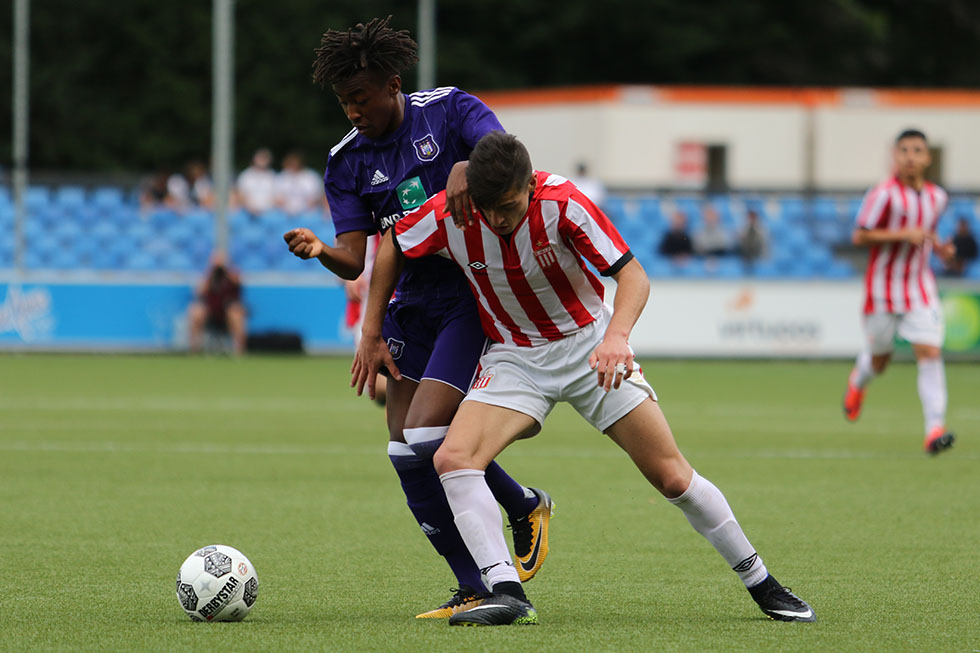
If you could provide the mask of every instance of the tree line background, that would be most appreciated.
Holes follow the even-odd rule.
[[[687,0],[566,0],[560,4],[507,0],[438,0],[437,83],[474,91],[603,83],[839,86],[980,87],[980,3],[973,0]],[[210,152],[211,106],[211,2],[207,0],[33,0],[31,10],[31,168],[37,170],[128,172],[176,168],[192,158],[207,159]],[[279,158],[287,149],[301,148],[311,166],[322,169],[328,151],[350,128],[330,92],[311,84],[312,52],[326,28],[342,29],[373,17],[393,14],[393,26],[416,33],[416,0],[236,0],[235,163],[244,168],[255,148],[268,145]],[[12,2],[0,18],[0,89],[11,89],[12,41]],[[11,160],[11,104],[0,100],[0,150],[5,168]],[[416,89],[415,71],[404,76],[407,90]]]

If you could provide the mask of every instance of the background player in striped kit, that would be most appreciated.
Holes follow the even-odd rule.
[[[447,218],[445,194],[441,192],[397,223],[379,249],[366,310],[362,339],[352,372],[359,390],[383,365],[391,369],[396,365],[379,334],[385,299],[396,281],[400,250],[407,259],[437,254],[455,262],[465,273],[479,305],[484,329],[493,341],[480,360],[481,372],[452,422],[448,436],[434,458],[462,536],[495,593],[474,609],[451,616],[451,625],[536,625],[539,617],[525,595],[506,548],[499,511],[484,480],[484,466],[515,440],[535,435],[558,400],[570,403],[585,419],[623,448],[652,485],[683,512],[693,527],[709,541],[736,572],[766,616],[783,621],[816,621],[810,606],[776,582],[744,534],[723,494],[709,481],[696,473],[679,451],[653,391],[634,362],[628,337],[649,295],[649,279],[609,219],[569,181],[557,175],[533,171],[527,150],[514,136],[495,131],[482,138],[471,155],[467,175],[472,198],[480,212],[476,224],[462,231]],[[618,283],[612,312],[603,300],[604,287],[585,262]]]
[[[314,80],[330,86],[354,128],[330,151],[324,184],[337,236],[335,246],[328,246],[307,229],[295,229],[283,235],[291,251],[300,258],[314,258],[344,279],[354,279],[363,271],[368,235],[388,230],[408,210],[423,203],[429,195],[446,189],[465,206],[469,205],[464,171],[469,152],[483,134],[502,127],[494,114],[476,98],[450,86],[405,95],[401,90],[401,73],[417,61],[416,45],[406,32],[388,28],[390,17],[360,24],[344,32],[327,30],[315,55]],[[485,341],[474,302],[465,280],[453,264],[431,256],[405,268],[385,317],[384,335],[404,371],[387,383],[388,452],[414,516],[431,543],[451,567],[460,586],[448,603],[417,616],[421,618],[446,618],[455,611],[476,605],[485,591],[480,571],[460,538],[431,459],[473,377]],[[547,556],[546,537],[552,502],[546,493],[521,486],[494,462],[487,471],[494,496],[507,512],[514,530],[515,553],[521,562],[534,562],[524,571],[530,579]]]
[[[955,256],[955,248],[949,243],[939,243],[936,236],[936,226],[947,205],[947,194],[940,186],[926,180],[926,171],[931,162],[926,136],[920,130],[908,129],[898,135],[894,148],[895,174],[867,192],[857,217],[853,238],[854,245],[870,248],[865,278],[864,327],[866,343],[849,377],[843,405],[846,418],[853,422],[859,417],[866,387],[875,376],[884,372],[892,356],[895,334],[911,343],[918,364],[918,390],[924,417],[925,437],[923,446],[926,452],[934,454],[953,446],[954,436],[946,427],[947,392],[943,359],[944,323],[934,275],[930,266],[930,255],[934,251],[946,261]]]

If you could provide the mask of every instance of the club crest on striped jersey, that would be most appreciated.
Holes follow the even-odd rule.
[[[545,268],[558,264],[557,256],[552,247],[547,241],[537,240],[532,243],[532,247],[533,253],[538,263],[541,268]]]
[[[427,134],[420,139],[413,141],[414,148],[417,156],[421,161],[429,161],[435,158],[439,153],[439,147],[431,134]]]

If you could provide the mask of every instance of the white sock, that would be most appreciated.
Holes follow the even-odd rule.
[[[918,390],[922,406],[926,434],[936,427],[945,425],[947,402],[947,391],[943,358],[927,358],[918,361]]]
[[[768,572],[763,562],[745,536],[722,492],[709,481],[694,472],[691,482],[687,490],[678,497],[668,500],[681,509],[693,527],[710,542],[737,574],[747,587],[752,587],[766,579]]]
[[[850,383],[857,388],[862,389],[868,385],[875,375],[871,362],[871,353],[864,351],[859,354],[849,379]]]
[[[471,555],[485,577],[489,588],[501,582],[520,582],[504,538],[501,512],[485,480],[484,471],[473,469],[463,469],[442,474],[440,478],[450,506],[454,514],[456,526]]]

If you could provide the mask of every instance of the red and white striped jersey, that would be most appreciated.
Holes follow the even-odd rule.
[[[864,313],[906,313],[920,308],[939,306],[938,293],[934,275],[930,267],[931,241],[918,246],[903,242],[871,246],[865,278],[865,294]],[[902,184],[895,176],[869,190],[862,203],[856,219],[857,228],[898,230],[908,228],[920,228],[935,233],[937,223],[947,204],[948,196],[942,188],[927,181],[920,192]]]
[[[614,274],[634,257],[609,219],[568,180],[560,176],[537,171],[537,183],[527,213],[509,237],[498,236],[480,214],[475,224],[465,230],[457,229],[445,207],[445,192],[438,193],[415,211],[407,214],[393,227],[396,244],[409,259],[436,254],[451,259],[462,269],[477,300],[484,332],[495,341],[522,346],[536,346],[569,336],[594,321],[602,311],[604,291],[601,281],[585,264],[586,259],[605,277]]]

